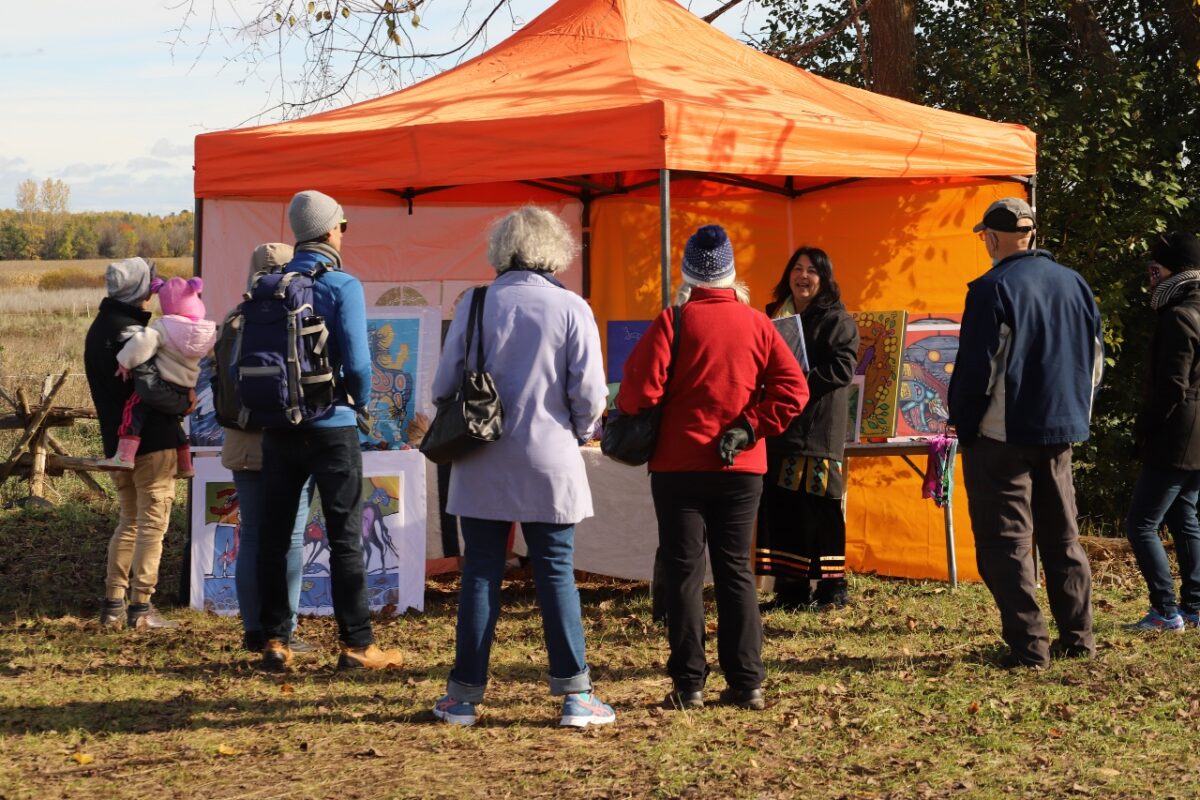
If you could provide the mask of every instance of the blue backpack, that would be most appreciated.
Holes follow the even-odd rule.
[[[324,318],[314,313],[313,299],[315,283],[328,269],[320,264],[311,273],[303,271],[260,273],[255,276],[237,312],[240,319],[229,364],[239,403],[238,426],[247,429],[289,427],[324,416],[336,401],[335,376],[328,350],[329,333]]]

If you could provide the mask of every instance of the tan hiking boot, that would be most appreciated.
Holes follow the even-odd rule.
[[[351,648],[343,644],[338,663],[338,669],[345,671],[363,669],[376,670],[380,669],[399,668],[403,663],[403,656],[399,650],[382,650],[374,644],[358,648]]]
[[[275,639],[269,639],[262,652],[261,668],[268,671],[281,672],[288,670],[293,660],[293,652],[286,642]]]

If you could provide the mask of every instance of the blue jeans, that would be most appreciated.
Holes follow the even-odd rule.
[[[257,471],[234,471],[233,476],[239,503],[240,531],[235,576],[236,590],[243,628],[246,633],[261,635],[260,604],[257,575],[257,561],[261,525],[267,505],[262,473]],[[287,584],[291,613],[291,630],[295,629],[300,598],[303,561],[303,538],[313,491],[311,481],[301,496],[287,560]]]
[[[462,517],[460,521],[465,547],[456,636],[456,660],[448,682],[447,693],[460,700],[473,703],[482,702],[486,687],[491,646],[500,609],[500,589],[505,566],[509,522]],[[550,523],[522,522],[522,531],[529,550],[549,661],[551,695],[561,695],[590,691],[592,686],[586,660],[579,596],[573,575],[573,550],[574,526]]]
[[[1126,532],[1140,570],[1148,586],[1151,605],[1165,616],[1172,616],[1180,606],[1190,612],[1200,611],[1200,525],[1197,518],[1197,502],[1200,495],[1200,471],[1193,471],[1143,466],[1134,490],[1126,522]],[[1181,576],[1180,604],[1175,603],[1174,583],[1159,532],[1160,525],[1165,522],[1174,539]]]

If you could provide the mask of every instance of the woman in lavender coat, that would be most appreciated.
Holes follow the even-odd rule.
[[[500,586],[505,567],[507,538],[511,522],[520,522],[531,560],[549,660],[550,694],[564,697],[560,724],[578,727],[613,722],[614,710],[591,695],[592,684],[586,660],[579,597],[573,574],[574,525],[594,512],[579,444],[586,439],[605,408],[607,395],[598,330],[587,302],[561,285],[553,276],[567,267],[577,250],[568,227],[550,211],[529,205],[502,218],[491,231],[487,258],[499,275],[487,291],[482,314],[485,368],[493,377],[504,408],[504,435],[453,463],[447,505],[449,513],[460,516],[465,549],[456,637],[456,657],[445,695],[435,703],[434,716],[451,724],[472,725],[485,694],[490,650],[500,606]],[[457,314],[449,330],[433,386],[435,402],[454,396],[461,382],[468,313]],[[458,308],[469,309],[470,297],[462,297]]]

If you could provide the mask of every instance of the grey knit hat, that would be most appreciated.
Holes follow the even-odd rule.
[[[131,305],[138,304],[149,297],[153,275],[153,268],[140,256],[109,263],[106,270],[106,287],[108,296],[117,301]]]
[[[297,193],[291,200],[288,211],[289,224],[298,243],[318,239],[331,230],[344,220],[343,208],[332,198],[316,190],[307,190]]]
[[[729,288],[736,279],[733,249],[725,230],[720,225],[705,225],[700,228],[689,238],[684,251],[681,267],[684,279],[692,285],[707,288]]]

